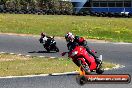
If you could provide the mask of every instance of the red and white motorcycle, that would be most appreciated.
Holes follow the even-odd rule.
[[[80,75],[84,75],[89,74],[92,72],[96,72],[97,74],[101,74],[105,71],[104,70],[102,67],[102,57],[100,54],[100,58],[97,59],[101,61],[101,63],[99,64],[97,64],[93,56],[89,55],[85,48],[82,46],[77,45],[76,47],[75,45],[75,47],[72,51],[68,52],[63,52],[62,55],[63,56],[67,53],[68,53],[68,57],[71,58],[74,63],[79,67],[80,67]],[[93,50],[92,50],[93,52],[95,51]]]

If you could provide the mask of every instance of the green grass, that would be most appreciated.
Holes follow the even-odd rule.
[[[72,16],[54,15],[35,15],[9,14],[0,14],[0,32],[5,33],[12,33],[29,34],[33,34],[38,35],[42,32],[46,32],[48,35],[63,36],[64,36],[64,34],[68,32],[72,32],[75,34],[86,37],[87,38],[97,39],[106,40],[117,42],[132,42],[132,18],[115,18],[101,17],[83,16]]]
[[[31,75],[35,75],[42,74],[53,73],[64,72],[68,72],[78,70],[80,69],[70,60],[65,58],[58,58],[54,59],[48,58],[30,57],[21,56],[6,54],[0,54],[0,76],[14,76]],[[107,63],[109,62],[104,62],[103,65],[104,68],[111,68],[115,66],[115,64]]]

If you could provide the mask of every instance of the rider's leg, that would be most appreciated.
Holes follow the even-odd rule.
[[[95,55],[92,51],[88,46],[85,46],[87,52],[91,55],[96,59],[98,57],[96,56]]]
[[[87,41],[85,41],[84,40],[83,45],[86,49],[86,51],[96,59],[98,57],[96,56],[95,55],[92,51],[87,45]]]
[[[98,59],[96,58],[98,58],[91,50],[88,46],[85,46],[86,49],[89,54],[92,55],[97,63],[98,64],[100,64],[101,61]]]
[[[84,40],[83,45],[86,49],[86,50],[89,54],[93,56],[97,64],[100,64],[102,62],[98,59],[96,58],[98,58],[87,45],[87,41],[85,41]]]

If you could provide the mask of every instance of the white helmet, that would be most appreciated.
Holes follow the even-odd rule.
[[[70,32],[68,32],[65,36],[66,41],[69,42],[71,41],[72,43],[74,40],[74,35]]]

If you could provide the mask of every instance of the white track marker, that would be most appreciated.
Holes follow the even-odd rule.
[[[74,74],[72,75],[76,74],[75,75],[79,74],[79,71],[72,71],[74,72],[70,72],[58,73],[52,73],[51,75],[55,76],[58,75],[69,75],[72,74],[70,75]]]
[[[14,55],[16,53],[11,53],[9,54]]]
[[[57,58],[55,57],[49,57],[52,58]]]
[[[30,57],[32,55],[27,55],[25,56]]]
[[[40,57],[46,57],[44,56],[37,56]]]
[[[41,77],[49,76],[49,74],[41,74],[39,75],[31,75],[19,76],[12,76],[0,77],[0,79],[4,79],[13,78],[28,78],[35,77],[39,77],[43,76]]]
[[[18,56],[22,56],[22,54],[18,54]]]
[[[114,43],[112,44],[116,44],[119,45],[117,44],[122,45],[127,45],[132,44],[132,43],[126,43],[120,42],[118,43]]]
[[[103,70],[110,70],[110,68],[106,68]]]
[[[4,52],[0,52],[2,54],[6,53]]]

